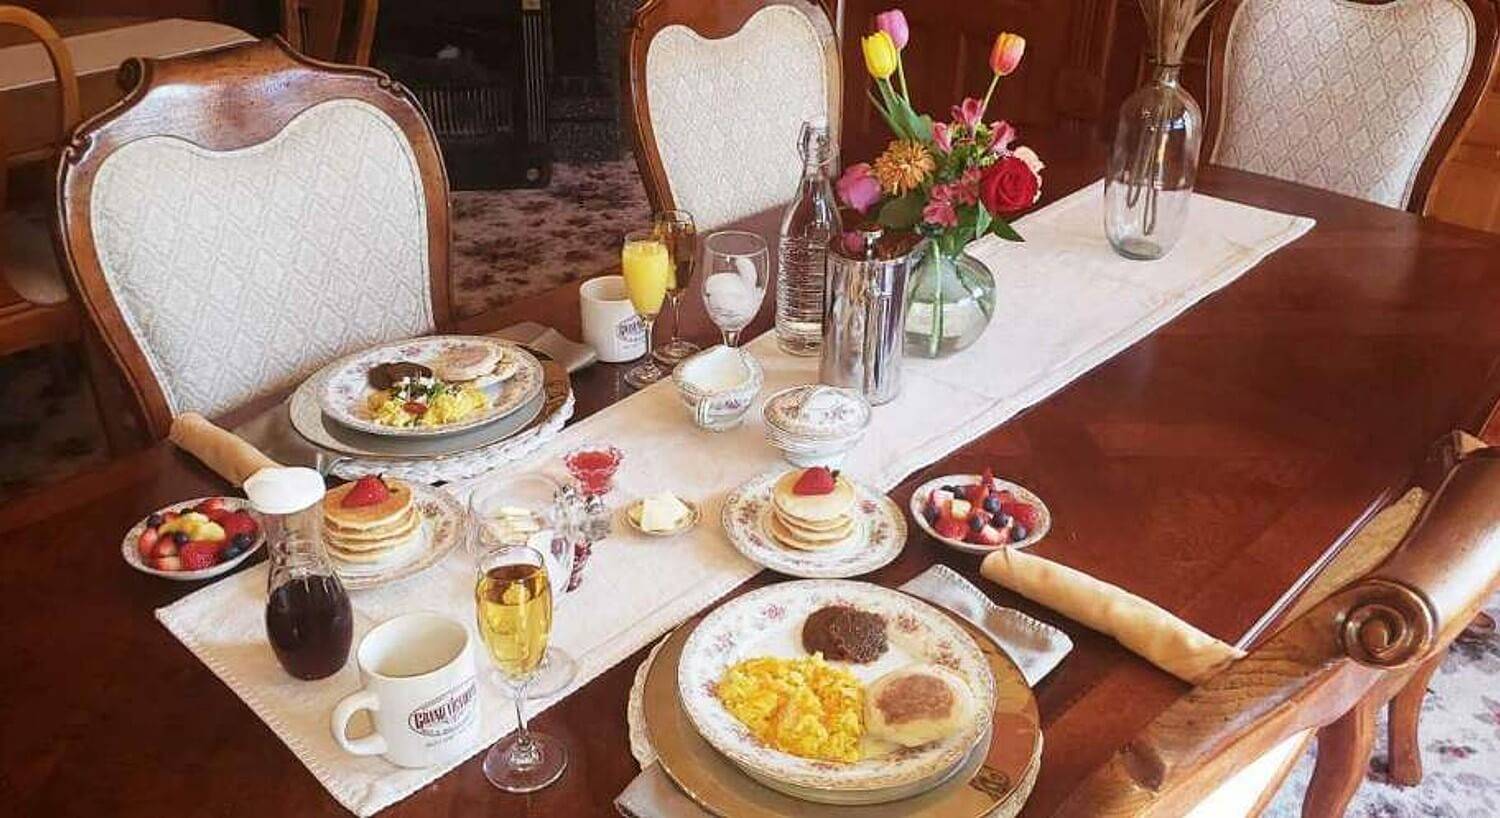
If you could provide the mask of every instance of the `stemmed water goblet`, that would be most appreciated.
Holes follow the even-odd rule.
[[[489,479],[476,487],[469,497],[469,546],[476,560],[482,563],[488,553],[519,546],[529,547],[542,554],[552,569],[556,596],[566,592],[576,556],[570,536],[578,536],[577,532],[567,532],[557,516],[556,496],[561,484],[539,473]],[[547,646],[537,668],[529,680],[529,691],[540,698],[566,689],[576,676],[576,662],[567,652],[557,646]]]
[[[713,323],[721,330],[725,346],[737,347],[740,332],[751,323],[761,307],[769,281],[769,260],[766,242],[758,234],[729,230],[710,234],[704,241],[704,273],[702,293],[705,306]]]
[[[698,260],[698,238],[692,214],[684,210],[668,210],[655,214],[655,231],[668,248],[675,274],[668,287],[667,296],[673,317],[672,332],[668,342],[654,350],[655,358],[671,367],[700,350],[696,344],[680,338],[682,317],[681,298],[690,285]]]
[[[557,738],[529,731],[525,710],[534,676],[541,664],[552,630],[553,608],[552,582],[544,555],[537,550],[523,545],[495,548],[480,555],[475,590],[477,627],[489,654],[514,698],[518,726],[515,732],[497,741],[486,754],[481,767],[486,777],[496,787],[509,792],[524,793],[540,790],[560,778],[568,763],[567,750]]]

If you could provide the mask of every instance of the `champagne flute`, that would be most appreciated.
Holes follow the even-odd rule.
[[[669,374],[666,369],[658,365],[653,354],[652,336],[653,326],[667,293],[673,274],[669,249],[654,230],[634,230],[626,234],[621,254],[622,272],[629,297],[636,312],[646,326],[646,342],[644,360],[625,374],[626,382],[633,387],[641,388],[661,380]]]
[[[725,347],[737,347],[740,332],[753,321],[763,302],[769,279],[769,262],[766,242],[759,235],[741,231],[721,231],[709,235],[704,242],[705,267],[702,294],[705,305],[712,321],[722,332]]]
[[[558,780],[569,762],[566,749],[558,739],[529,731],[524,710],[531,681],[541,663],[550,636],[553,615],[551,585],[543,555],[527,546],[511,546],[488,551],[480,557],[475,593],[477,627],[491,658],[511,688],[515,703],[518,729],[495,743],[486,754],[482,766],[486,778],[498,788],[515,794],[537,791]]]
[[[487,480],[471,491],[468,506],[470,533],[468,543],[475,560],[482,560],[488,552],[515,546],[526,546],[543,553],[545,561],[548,552],[552,554],[553,575],[559,576],[557,592],[562,593],[567,587],[573,561],[573,543],[568,542],[556,517],[556,494],[561,484],[540,474],[526,474]],[[545,697],[564,690],[576,676],[576,662],[565,650],[549,645],[529,685],[531,695]]]
[[[668,342],[655,350],[655,357],[670,367],[701,350],[699,346],[680,338],[682,314],[681,307],[681,297],[690,286],[698,255],[696,229],[692,215],[684,210],[667,210],[657,214],[655,218],[656,231],[668,247],[675,270],[674,280],[670,283],[667,295],[673,317],[672,333]]]

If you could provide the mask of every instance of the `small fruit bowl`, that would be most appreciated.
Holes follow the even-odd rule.
[[[950,475],[928,481],[915,490],[909,504],[910,511],[919,527],[929,535],[948,546],[967,553],[985,555],[1003,547],[1026,548],[1042,540],[1050,530],[1051,514],[1044,502],[1034,493],[1019,484],[997,478],[987,475]],[[976,503],[969,498],[978,494],[973,488],[987,481],[990,487],[984,499]],[[951,501],[965,504],[955,509]],[[955,524],[964,526],[960,531]]]
[[[178,581],[195,581],[217,577],[233,569],[262,547],[265,537],[262,522],[245,499],[228,497],[204,497],[171,505],[157,511],[132,527],[122,542],[122,557],[132,567],[145,573]],[[201,562],[202,567],[188,567]]]

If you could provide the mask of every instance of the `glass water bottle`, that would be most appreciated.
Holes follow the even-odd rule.
[[[1106,178],[1105,199],[1106,234],[1117,253],[1131,259],[1150,260],[1165,256],[1183,235],[1198,169],[1203,123],[1200,107],[1180,84],[1180,65],[1157,65],[1150,82],[1123,102]]]
[[[778,249],[775,331],[778,346],[789,354],[807,356],[819,354],[823,328],[825,265],[826,249],[831,238],[842,231],[831,175],[835,151],[826,119],[819,117],[803,123],[799,141],[804,169],[797,193],[786,208],[781,225]]]

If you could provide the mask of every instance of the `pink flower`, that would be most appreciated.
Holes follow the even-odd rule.
[[[958,222],[957,214],[952,201],[952,191],[949,185],[935,185],[931,191],[929,201],[923,210],[922,214],[924,222],[937,226],[947,228],[956,227]]]
[[[1006,76],[1014,72],[1021,62],[1026,46],[1026,40],[1019,35],[1007,32],[1002,32],[995,39],[989,59],[989,63],[992,70],[997,76]]]
[[[949,186],[951,196],[958,204],[971,206],[977,203],[979,199],[979,185],[983,170],[977,167],[969,167],[962,175],[959,180]]]
[[[971,131],[979,125],[983,112],[983,104],[980,100],[972,98],[965,98],[961,105],[952,107],[952,116],[954,120],[968,127]]]
[[[875,21],[877,30],[886,32],[893,42],[898,51],[902,50],[909,41],[909,27],[903,12],[897,8],[878,13]]]
[[[882,195],[881,186],[871,172],[871,166],[867,163],[858,163],[847,168],[837,182],[836,187],[839,198],[846,204],[863,214],[880,201]]]
[[[1000,121],[990,124],[991,138],[989,150],[994,153],[1002,153],[1008,150],[1010,145],[1017,137],[1016,129],[1006,121]]]
[[[952,150],[952,138],[950,126],[946,123],[940,122],[934,122],[932,126],[932,134],[934,142],[941,151],[949,154]]]

